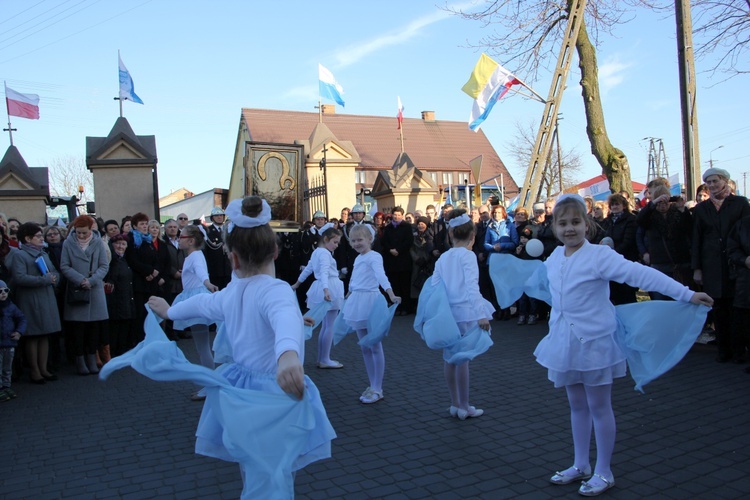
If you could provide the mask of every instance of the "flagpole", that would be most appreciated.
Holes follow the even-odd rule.
[[[123,112],[122,99],[119,97],[115,97],[114,100],[117,100],[119,105],[119,116],[123,118]],[[119,64],[121,59],[120,52],[119,48],[118,51],[118,75],[119,75]],[[118,96],[119,94],[119,76],[118,77]]]
[[[404,147],[403,128],[403,120],[400,125],[401,125],[399,129],[400,137],[400,142],[401,152],[403,155],[404,151]]]
[[[322,109],[322,103],[319,95],[318,105],[319,115],[319,123],[322,123],[323,121],[322,114],[323,116]]]
[[[512,87],[507,90],[509,90],[528,98],[539,101],[546,104],[545,100],[541,98],[537,99],[538,93],[537,95],[534,91],[534,95],[530,95],[522,92]]]
[[[8,120],[8,128],[2,130],[10,132],[9,133],[10,141],[10,145],[13,146],[13,140],[12,133],[13,129],[11,123],[9,107],[9,102],[7,96],[7,84],[5,80],[4,82],[5,93],[6,99],[6,109]]]
[[[545,103],[546,103],[546,100],[523,81],[521,79],[514,75],[514,76],[519,83],[530,91],[537,97],[540,102]]]

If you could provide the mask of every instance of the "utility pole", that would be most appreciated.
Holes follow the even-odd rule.
[[[662,139],[650,137],[648,138],[644,138],[650,140],[648,159],[648,168],[647,183],[657,177],[668,178],[669,174],[666,155]]]
[[[695,71],[694,62],[690,0],[675,0],[675,6],[680,84],[684,168],[685,190],[688,200],[694,199],[696,189],[700,182],[700,163]]]

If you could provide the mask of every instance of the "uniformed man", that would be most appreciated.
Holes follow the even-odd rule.
[[[211,223],[206,228],[206,238],[203,250],[209,275],[210,281],[221,289],[227,286],[231,278],[231,266],[228,258],[224,250],[224,245],[222,231],[223,225],[225,221],[225,212],[221,207],[217,206],[211,210],[210,219]]]

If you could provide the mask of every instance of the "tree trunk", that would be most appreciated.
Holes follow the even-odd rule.
[[[628,161],[626,156],[622,151],[611,144],[606,131],[603,109],[600,101],[598,75],[598,68],[595,48],[589,39],[584,21],[581,26],[576,43],[576,47],[579,58],[579,65],[581,72],[581,85],[587,124],[587,133],[591,146],[591,151],[601,166],[603,172],[609,181],[610,189],[613,193],[627,191],[633,200],[632,185]]]

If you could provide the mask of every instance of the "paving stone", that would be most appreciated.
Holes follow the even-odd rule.
[[[577,485],[553,486],[547,480],[554,470],[569,466],[573,455],[566,391],[553,389],[544,369],[536,364],[531,352],[546,332],[544,325],[518,327],[510,322],[493,322],[494,347],[471,363],[471,402],[487,412],[480,418],[460,421],[448,415],[449,401],[443,378],[441,353],[428,350],[411,328],[413,316],[394,318],[394,328],[383,344],[386,357],[385,399],[373,405],[361,405],[357,398],[367,383],[360,350],[353,338],[345,338],[332,352],[346,367],[340,371],[314,369],[315,339],[306,348],[306,370],[320,390],[338,437],[332,444],[333,457],[296,472],[297,499],[366,498],[455,500],[459,498],[514,499],[576,498]],[[243,484],[236,464],[194,455],[195,430],[203,405],[189,401],[192,383],[155,383],[128,369],[113,374],[107,382],[77,376],[72,366],[61,368],[61,382],[40,388],[22,380],[15,386],[22,397],[2,405],[0,460],[6,472],[0,479],[2,499],[115,498],[238,498]],[[612,466],[618,485],[607,493],[608,498],[747,498],[747,474],[750,457],[750,398],[746,398],[750,378],[737,365],[714,363],[715,347],[697,345],[671,372],[646,386],[646,395],[634,391],[632,379],[617,380],[613,387],[613,403],[619,431]],[[179,341],[189,360],[197,360],[192,341]],[[596,455],[592,438],[592,466]]]

